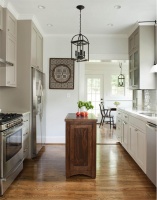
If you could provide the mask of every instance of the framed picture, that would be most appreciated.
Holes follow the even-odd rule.
[[[71,60],[71,58],[50,58],[49,65],[49,89],[74,89],[74,60]]]

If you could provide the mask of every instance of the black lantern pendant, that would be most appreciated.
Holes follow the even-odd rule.
[[[83,5],[78,5],[76,8],[80,10],[80,33],[74,36],[73,37],[71,41],[71,59],[72,59],[78,62],[89,61],[89,42],[86,36],[82,35],[81,32],[81,10],[85,8],[84,7]]]
[[[120,74],[118,77],[118,87],[125,87],[125,77],[122,73],[122,63],[119,63],[120,69],[121,69]]]

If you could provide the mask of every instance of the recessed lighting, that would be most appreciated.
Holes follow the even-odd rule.
[[[114,8],[116,9],[120,9],[122,7],[119,5],[115,5]]]
[[[112,25],[114,24],[110,23],[108,24],[107,25],[107,26],[112,27],[114,26]]]
[[[38,8],[41,9],[45,9],[45,6],[39,5],[38,4]]]
[[[54,25],[50,24],[47,24],[48,27],[52,27]]]

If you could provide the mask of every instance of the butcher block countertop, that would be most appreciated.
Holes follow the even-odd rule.
[[[93,113],[88,113],[88,116],[84,117],[80,116],[76,116],[76,113],[70,113],[66,116],[65,121],[79,120],[82,121],[80,120],[85,121],[89,120],[93,121],[97,121],[97,119]]]

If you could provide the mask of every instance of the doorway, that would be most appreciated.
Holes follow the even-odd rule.
[[[89,111],[93,113],[94,113],[98,120],[99,123],[101,118],[100,114],[100,110],[99,106],[100,102],[104,95],[103,90],[104,92],[103,87],[103,75],[86,75],[85,78],[85,93],[86,99],[87,101],[91,101],[93,106],[95,107]]]

